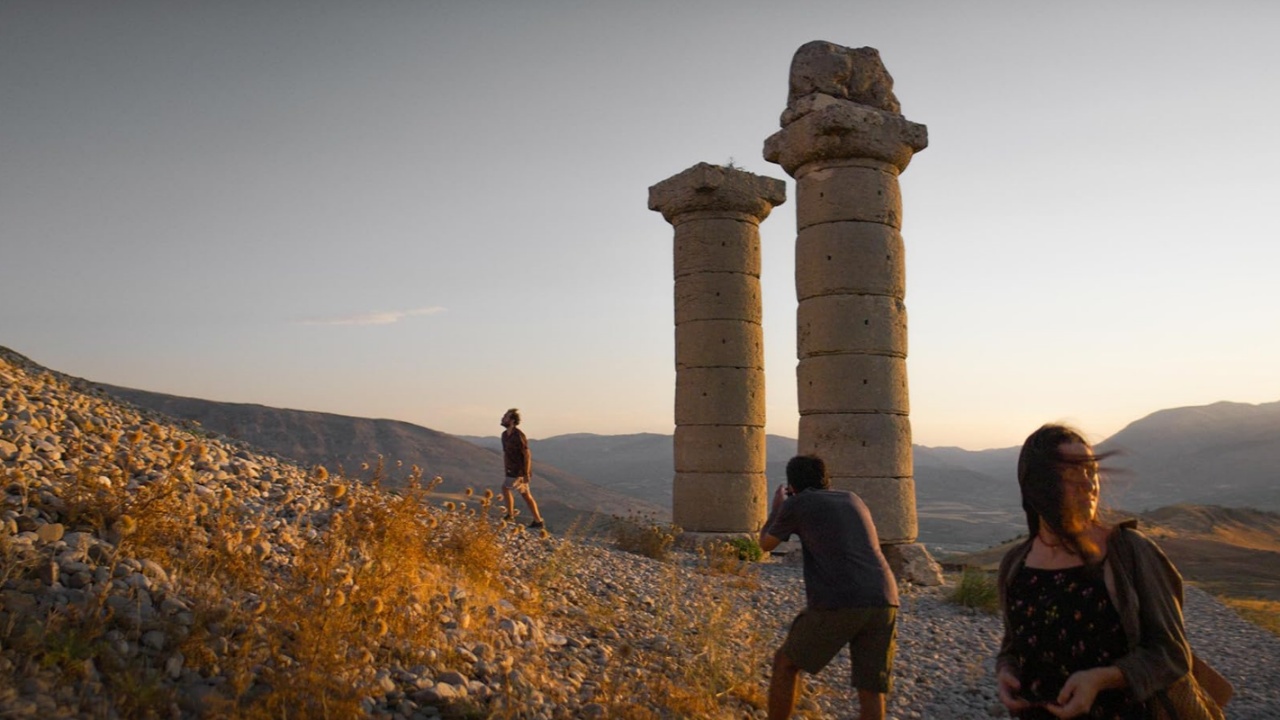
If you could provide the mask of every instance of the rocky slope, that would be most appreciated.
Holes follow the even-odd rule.
[[[442,507],[408,481],[399,495],[297,465],[119,403],[87,384],[37,367],[0,349],[0,485],[4,489],[0,540],[0,717],[502,717],[537,718],[760,717],[769,656],[804,597],[798,568],[774,561],[745,567],[682,551],[664,563],[585,540],[547,537],[479,518],[462,506]],[[940,590],[905,588],[891,716],[895,718],[983,718],[997,715],[990,673],[999,620],[945,603]],[[1271,718],[1280,715],[1280,641],[1235,617],[1204,594],[1191,591],[1187,622],[1197,649],[1237,682],[1240,693],[1229,718]],[[799,715],[811,719],[855,716],[843,657],[812,681]]]

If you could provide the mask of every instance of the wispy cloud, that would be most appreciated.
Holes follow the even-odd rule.
[[[358,315],[330,318],[310,319],[301,321],[301,325],[318,326],[386,325],[393,324],[410,317],[433,315],[445,312],[445,308],[436,306],[399,311],[374,312]]]

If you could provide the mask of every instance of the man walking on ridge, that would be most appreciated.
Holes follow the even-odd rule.
[[[518,409],[512,407],[503,416],[500,423],[505,429],[501,437],[504,457],[505,479],[502,488],[506,506],[506,513],[502,519],[509,520],[514,518],[514,490],[520,493],[533,516],[533,522],[528,526],[532,529],[543,528],[544,522],[530,490],[531,468],[531,456],[525,434],[517,427],[521,419]]]
[[[801,540],[807,604],[795,619],[781,648],[775,653],[768,697],[768,717],[772,720],[788,719],[794,707],[801,669],[811,674],[821,671],[847,642],[850,652],[853,685],[857,690],[861,720],[884,720],[887,694],[891,689],[891,668],[896,645],[896,612],[899,602],[895,578],[879,547],[878,535],[866,504],[853,492],[830,489],[824,461],[815,456],[796,456],[786,466],[787,484],[776,489],[770,515],[760,533],[760,547],[768,553],[795,533]]]

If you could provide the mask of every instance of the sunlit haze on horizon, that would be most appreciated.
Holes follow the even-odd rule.
[[[929,144],[902,174],[912,425],[916,444],[977,449],[1016,445],[1040,423],[1066,419],[1099,441],[1157,409],[1222,402],[1280,401],[1280,215],[1274,209],[1280,190],[1280,3],[767,2],[307,2],[209,3],[3,1],[0,11],[0,343],[50,368],[92,380],[177,395],[406,421],[454,434],[495,435],[506,407],[521,407],[528,434],[672,432],[674,389],[672,227],[647,206],[648,187],[697,163],[729,164],[787,182],[787,200],[761,225],[769,433],[796,437],[794,182],[761,155],[786,103],[789,63],[798,46],[815,39],[879,49],[907,119],[929,126]]]

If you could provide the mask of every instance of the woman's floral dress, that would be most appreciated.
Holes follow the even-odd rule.
[[[1039,569],[1023,566],[1018,570],[1009,590],[1011,632],[1014,642],[1014,658],[1020,668],[1021,698],[1037,703],[1056,702],[1057,696],[1068,677],[1076,671],[1110,665],[1127,651],[1126,639],[1119,615],[1111,602],[1100,569],[1083,566],[1063,569]],[[1114,720],[1141,720],[1145,715],[1144,707],[1125,690],[1108,690],[1099,693],[1087,717]],[[1019,713],[1024,720],[1054,719],[1053,715],[1040,706]]]

